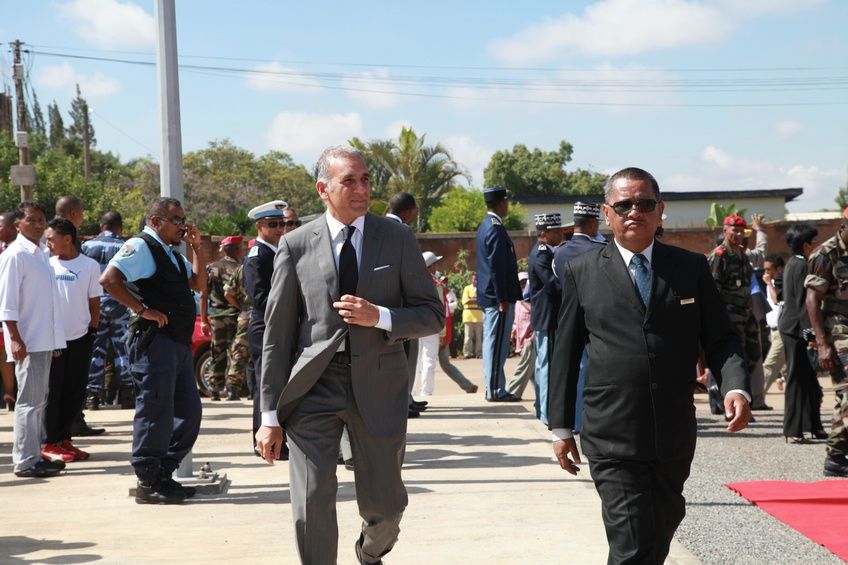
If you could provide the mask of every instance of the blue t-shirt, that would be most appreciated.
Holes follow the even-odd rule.
[[[115,256],[109,261],[109,265],[113,266],[123,273],[127,281],[131,282],[152,277],[156,271],[155,261],[147,243],[138,236],[128,239]],[[176,258],[170,247],[164,243],[152,228],[145,226],[143,231],[159,242],[175,266],[178,265]],[[192,278],[192,265],[182,256],[186,268],[187,278]]]

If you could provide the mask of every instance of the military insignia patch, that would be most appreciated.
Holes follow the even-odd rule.
[[[490,216],[491,220],[494,225],[503,225],[501,221],[497,218],[492,216]]]
[[[137,251],[134,247],[128,244],[124,244],[119,251],[118,254],[119,257],[128,257],[133,255]]]
[[[254,245],[250,250],[248,254],[248,257],[254,257],[258,256],[259,252],[259,250],[258,245]]]

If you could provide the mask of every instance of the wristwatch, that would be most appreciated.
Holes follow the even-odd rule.
[[[140,317],[141,317],[143,313],[149,309],[147,305],[145,303],[141,302],[141,309],[137,311],[132,311],[133,315]]]

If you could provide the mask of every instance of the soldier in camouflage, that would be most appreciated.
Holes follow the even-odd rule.
[[[750,260],[742,244],[742,240],[746,224],[744,218],[734,215],[725,218],[723,229],[724,241],[708,255],[708,262],[720,296],[726,307],[731,321],[742,341],[747,368],[750,374],[755,372],[761,357],[761,349],[758,325],[751,308],[751,285],[753,270]]]
[[[202,333],[212,335],[211,352],[212,359],[205,377],[210,388],[213,400],[220,400],[220,395],[226,384],[227,400],[239,400],[239,383],[227,372],[228,364],[231,368],[235,364],[229,353],[236,334],[240,310],[232,306],[225,298],[225,284],[230,278],[234,270],[239,266],[242,255],[242,246],[243,238],[239,236],[230,236],[223,239],[220,246],[221,258],[207,266],[207,285],[201,296],[200,305],[201,327]]]
[[[848,366],[848,208],[846,208],[838,232],[811,254],[808,261],[809,273],[804,282],[807,292],[807,310],[816,339],[816,345],[820,367],[831,374],[836,394],[836,403],[832,426],[827,440],[824,476],[848,477],[848,378],[845,371]]]
[[[228,379],[238,383],[241,391],[245,390],[247,381],[247,371],[251,369],[250,356],[247,339],[251,308],[250,300],[244,285],[243,265],[239,264],[231,274],[224,286],[224,295],[228,303],[239,310],[236,333],[233,341],[230,347],[229,354],[231,361],[228,371]]]

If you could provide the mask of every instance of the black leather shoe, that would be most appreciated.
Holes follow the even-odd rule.
[[[72,423],[71,434],[73,436],[78,436],[82,437],[91,436],[96,436],[102,434],[106,431],[105,428],[93,428],[88,425],[84,418],[80,418]]]
[[[344,461],[344,465],[345,469],[349,471],[353,471],[354,469],[354,461],[352,458]]]
[[[171,476],[160,479],[159,485],[162,490],[174,493],[178,495],[181,495],[185,498],[191,498],[197,493],[197,488],[185,486],[174,480]]]
[[[211,400],[214,401],[219,401],[221,400],[219,391],[213,389],[210,393],[211,395]]]
[[[100,404],[100,394],[97,390],[88,392],[86,397],[85,406],[86,410],[99,410]]]
[[[751,408],[752,411],[770,411],[774,408],[764,403],[762,404],[756,405],[752,405]]]
[[[137,504],[178,504],[185,501],[186,496],[175,491],[163,487],[161,482],[152,483],[138,480],[135,499]]]
[[[416,418],[420,417],[420,413],[419,411],[410,409],[408,412],[408,417],[409,419]]]
[[[239,401],[240,399],[239,393],[237,387],[232,386],[227,388],[228,394],[226,400],[229,401]]]
[[[848,477],[848,460],[845,455],[837,454],[827,454],[824,464],[824,476],[829,477],[841,477],[845,478]]]
[[[419,401],[413,400],[410,404],[418,408],[423,411],[423,409],[430,403],[427,401]]]
[[[505,396],[501,397],[501,402],[517,402],[521,401],[521,397],[519,397],[509,393],[508,392]]]
[[[49,461],[43,460],[39,460],[32,466],[27,469],[20,471],[16,471],[14,474],[19,477],[29,478],[27,477],[43,478],[55,476],[59,474],[61,470],[66,466],[60,460],[61,466]]]

